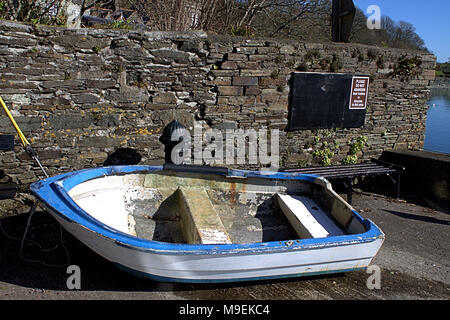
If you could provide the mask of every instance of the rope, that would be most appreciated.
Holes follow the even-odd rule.
[[[21,259],[27,262],[36,262],[41,263],[44,265],[52,267],[64,267],[70,264],[70,257],[69,253],[67,249],[64,245],[63,238],[62,240],[63,230],[60,224],[59,226],[60,230],[60,241],[61,245],[65,252],[67,258],[67,262],[63,264],[59,265],[53,264],[49,264],[42,260],[36,260],[25,258],[23,255],[23,248],[25,241],[25,240],[30,241],[31,240],[26,239],[26,237],[29,227],[31,224],[31,220],[33,216],[38,205],[38,201],[35,201],[30,211],[26,227],[24,234],[22,238],[21,244],[19,252],[19,255]],[[37,245],[41,248],[41,251],[50,251],[55,250],[58,246],[57,244],[54,248],[48,249],[44,249],[39,245]]]
[[[44,248],[37,242],[33,240],[25,238],[31,225],[31,221],[37,207],[38,203],[39,202],[35,201],[29,213],[29,215],[25,230],[25,231],[22,237],[16,237],[11,235],[7,233],[2,224],[2,221],[0,221],[0,229],[4,235],[6,237],[12,240],[21,241],[19,252],[19,257],[23,260],[27,262],[41,263],[46,266],[53,267],[65,267],[69,265],[70,261],[70,255],[68,250],[65,246],[63,240],[63,229],[59,223],[60,239],[61,246],[64,250],[65,254],[67,258],[67,262],[63,264],[50,264],[42,260],[32,259],[26,258],[23,254],[23,250],[25,242],[26,241],[30,242],[38,247],[41,252],[50,252],[55,250],[59,247],[59,243],[50,248]]]

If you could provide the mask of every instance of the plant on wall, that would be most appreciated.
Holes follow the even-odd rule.
[[[343,66],[341,59],[335,54],[333,54],[333,56],[332,60],[330,64],[329,71],[333,73],[334,72],[339,72],[339,71]]]
[[[234,26],[231,26],[230,34],[233,36],[234,36],[250,37],[254,35],[254,32],[252,28],[248,26],[232,25]]]
[[[336,152],[339,152],[340,147],[336,140],[331,143],[325,141],[321,142],[322,138],[330,138],[334,132],[331,130],[326,129],[322,130],[318,130],[317,134],[314,137],[314,145],[321,148],[314,151],[312,154],[315,160],[319,162],[320,165],[328,166],[332,164],[332,159],[335,155]]]
[[[398,58],[394,66],[393,67],[393,71],[389,75],[394,78],[397,77],[402,81],[408,80],[412,77],[417,75],[419,72],[418,68],[421,66],[422,62],[421,57],[415,56],[417,57],[409,57],[406,53]]]
[[[319,159],[319,163],[322,165],[327,166],[331,165],[331,160],[334,156],[334,152],[329,149],[330,148],[324,148],[326,149],[317,150],[313,152],[313,156],[315,159]]]
[[[356,164],[358,161],[358,153],[363,151],[363,149],[367,144],[368,138],[365,136],[360,136],[355,141],[350,144],[350,149],[348,153],[346,158],[342,161],[342,164]]]

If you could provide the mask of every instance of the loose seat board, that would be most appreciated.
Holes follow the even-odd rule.
[[[311,199],[305,196],[285,195],[277,193],[277,200],[280,208],[286,216],[300,238],[304,239],[309,238],[323,238],[333,236],[343,235],[345,234],[339,226]]]

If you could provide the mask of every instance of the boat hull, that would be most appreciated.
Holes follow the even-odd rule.
[[[95,221],[83,218],[70,198],[61,191],[62,185],[59,181],[66,176],[62,176],[32,185],[32,190],[48,210],[64,228],[96,253],[123,269],[135,275],[160,281],[181,282],[223,282],[246,281],[325,274],[358,270],[366,268],[377,253],[384,240],[384,234],[369,220],[364,219],[354,212],[355,216],[366,226],[366,233],[319,239],[304,239],[246,244],[197,245],[167,243],[156,241],[139,239],[110,228]],[[88,171],[82,179],[89,179]],[[55,192],[54,197],[48,197],[50,192]],[[151,170],[161,170],[154,166]]]
[[[223,282],[246,281],[314,275],[361,270],[367,267],[383,243],[383,239],[376,239],[368,243],[354,243],[325,246],[319,248],[291,249],[287,246],[285,250],[262,252],[244,252],[197,254],[193,252],[180,252],[172,253],[168,250],[147,250],[126,245],[101,236],[81,226],[60,218],[58,214],[49,210],[59,223],[68,231],[96,253],[128,272],[138,276],[160,281],[179,282]]]

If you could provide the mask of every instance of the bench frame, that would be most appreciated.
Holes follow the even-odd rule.
[[[321,176],[329,180],[343,180],[347,187],[347,202],[352,205],[353,179],[357,177],[376,175],[385,175],[389,177],[392,182],[396,185],[396,191],[397,199],[400,199],[401,173],[405,170],[405,167],[396,165],[376,159],[371,159],[371,161],[363,163],[351,165],[345,165],[323,166],[299,168],[287,169],[280,169],[280,171],[287,172],[296,173],[313,174]]]

